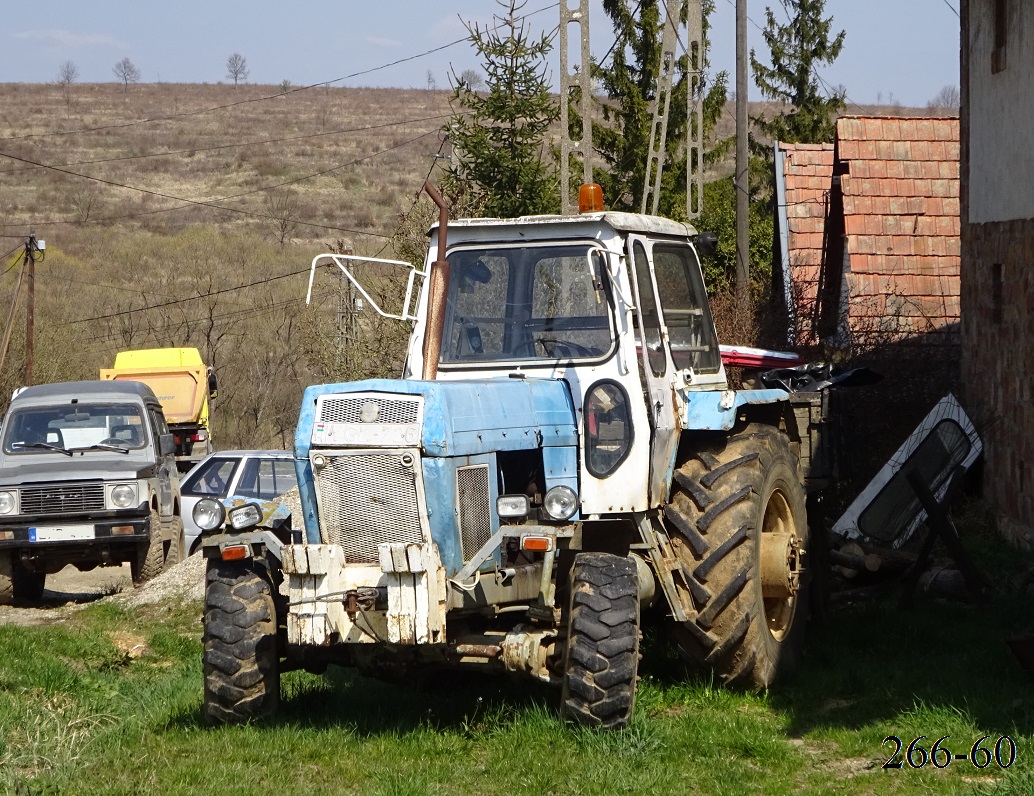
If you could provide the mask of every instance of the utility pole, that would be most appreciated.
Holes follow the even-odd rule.
[[[560,5],[560,25],[559,30],[561,69],[561,86],[560,93],[561,115],[560,123],[561,149],[560,179],[561,213],[566,216],[572,213],[570,185],[570,156],[575,153],[581,154],[583,170],[582,183],[592,183],[592,126],[591,67],[589,43],[589,0],[578,0],[577,8],[570,8],[568,0],[564,0]],[[576,91],[579,95],[582,130],[580,141],[571,140],[569,124],[569,106]],[[568,60],[569,44],[569,28],[577,24],[579,33],[580,56],[578,64],[570,65]]]
[[[736,0],[736,148],[735,171],[736,215],[736,295],[741,304],[749,299],[749,213],[747,100],[748,94],[747,24],[747,0]]]
[[[24,382],[25,386],[31,386],[33,382],[34,344],[34,279],[36,256],[45,250],[45,242],[37,241],[34,234],[30,233],[25,249],[25,260],[27,264],[27,303],[26,326],[26,358]]]
[[[45,248],[45,242],[36,240],[35,236],[30,233],[25,245],[23,258],[0,348],[0,369],[2,369],[8,350],[21,293],[22,281],[28,276],[27,332],[26,349],[25,386],[32,385],[34,306],[34,266],[37,256],[42,254]]]

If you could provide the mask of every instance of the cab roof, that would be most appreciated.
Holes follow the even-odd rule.
[[[698,234],[696,228],[688,223],[675,221],[664,217],[613,211],[564,216],[560,215],[536,215],[513,218],[475,218],[448,220],[448,230],[472,230],[480,228],[506,229],[515,227],[542,226],[554,225],[559,227],[590,226],[605,224],[617,231],[646,234],[655,234],[679,237],[692,237]],[[436,222],[429,230],[429,234],[434,233],[439,226]]]
[[[12,404],[26,402],[37,404],[61,402],[100,400],[117,400],[134,399],[149,403],[158,403],[158,399],[150,387],[143,383],[135,381],[83,381],[63,382],[25,387],[12,398]]]

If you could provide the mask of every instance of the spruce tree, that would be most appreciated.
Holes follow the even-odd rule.
[[[603,0],[604,10],[611,19],[615,33],[614,45],[601,63],[594,66],[593,75],[606,94],[599,103],[603,124],[593,125],[594,148],[603,165],[595,171],[596,180],[601,184],[609,208],[638,212],[642,200],[652,121],[650,105],[656,94],[660,68],[664,3],[660,0]],[[685,216],[685,142],[687,121],[688,59],[681,47],[673,74],[659,212],[663,215],[680,218]],[[704,121],[703,139],[709,137],[725,104],[727,93],[727,73],[721,72],[711,80],[707,79],[707,19],[713,8],[713,0],[703,0],[704,40],[702,70],[705,74]]]
[[[542,158],[549,126],[559,117],[559,105],[553,95],[544,60],[552,47],[552,34],[532,38],[520,13],[527,3],[516,0],[497,0],[505,15],[495,17],[493,26],[466,24],[471,41],[482,59],[486,90],[480,91],[453,73],[452,115],[444,130],[451,138],[458,156],[451,165],[444,186],[450,198],[463,196],[464,205],[480,207],[484,216],[513,217],[527,214],[556,212],[560,204],[555,164]]]
[[[759,62],[752,48],[751,62],[755,83],[766,98],[789,105],[791,109],[768,120],[754,119],[755,126],[768,138],[791,143],[819,143],[832,141],[835,133],[835,117],[845,106],[843,92],[833,91],[828,97],[821,91],[816,70],[817,66],[830,64],[840,55],[846,34],[843,30],[831,37],[833,17],[822,19],[826,0],[779,0],[788,22],[780,25],[771,8],[766,8],[766,25],[762,35],[770,54],[771,66]]]

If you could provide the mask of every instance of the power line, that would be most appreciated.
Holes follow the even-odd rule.
[[[438,114],[430,116],[414,118],[380,124],[317,133],[276,138],[262,139],[207,147],[140,154],[55,164],[60,167],[90,165],[187,154],[196,154],[249,146],[255,146],[311,139],[321,137],[339,135],[356,132],[361,132],[447,118],[449,114]],[[8,174],[31,170],[35,166],[27,166],[0,170],[0,174]]]
[[[813,64],[809,67],[811,72],[818,82],[822,84],[830,95],[834,96],[838,93],[818,72],[817,68]],[[847,95],[846,90],[842,96],[845,104],[854,106],[860,109],[864,106],[851,100]],[[752,18],[748,14],[747,18],[754,27],[764,35],[765,30]],[[725,0],[731,7],[735,8],[734,0]]]
[[[72,171],[0,151],[0,156],[31,165],[102,184],[184,203],[180,206],[83,222],[67,220],[37,222],[38,226],[81,223],[109,223],[116,220],[179,210],[192,205],[269,220],[278,220],[272,215],[216,204],[294,184],[351,166],[413,143],[435,132],[431,131],[358,159],[294,179],[221,198],[205,201],[192,200]],[[384,238],[389,237],[383,234],[291,219],[293,223],[316,228]],[[4,223],[0,227],[24,226],[22,223]]]
[[[11,141],[80,134],[116,129],[121,129],[134,126],[195,116],[248,104],[280,98],[286,95],[333,85],[342,81],[369,74],[437,53],[470,40],[468,35],[446,44],[384,64],[329,80],[293,88],[287,91],[279,91],[275,94],[244,99],[222,105],[174,114],[147,118],[129,122],[45,133],[34,133],[0,138],[0,141]],[[559,6],[559,3],[553,3],[522,16],[527,19],[535,15]]]
[[[305,300],[304,295],[258,307],[250,306],[243,309],[207,316],[197,316],[193,318],[184,318],[157,326],[149,326],[145,338],[152,335],[156,332],[173,329],[186,323],[213,320],[221,320],[237,316],[247,315],[252,318],[261,317],[277,309],[296,304]],[[118,330],[108,332],[84,339],[83,344],[95,344],[112,340],[122,336]]]
[[[300,270],[267,278],[253,282],[199,294],[195,296],[160,303],[91,317],[78,319],[61,325],[69,326],[98,320],[102,320],[174,305],[236,291],[264,284],[305,273],[309,273],[310,267]]]
[[[959,11],[954,8],[947,0],[942,0],[947,7],[954,13],[957,18],[961,19]]]

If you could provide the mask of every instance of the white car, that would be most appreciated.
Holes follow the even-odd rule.
[[[296,487],[297,481],[292,452],[283,450],[242,450],[216,452],[205,457],[181,479],[181,510],[188,553],[196,552],[200,544],[200,530],[193,520],[193,508],[201,498],[224,498],[229,496],[249,498],[273,499]]]

